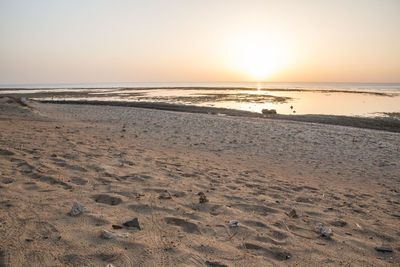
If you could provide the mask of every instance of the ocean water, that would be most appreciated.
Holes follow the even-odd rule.
[[[359,90],[393,92],[400,92],[400,83],[339,83],[335,82],[331,83],[293,83],[271,82],[125,82],[123,83],[76,83],[54,84],[14,84],[12,85],[0,84],[0,89],[62,89],[97,88],[102,89],[113,88],[154,88],[189,87],[232,88],[248,88],[271,89],[290,89],[313,90]]]
[[[0,94],[18,94],[37,99],[54,100],[66,100],[127,101],[132,102],[137,101],[170,103],[184,105],[192,105],[227,108],[256,112],[260,112],[264,109],[274,109],[280,114],[314,114],[376,117],[400,112],[400,83],[94,83],[90,84],[19,85],[0,85]]]

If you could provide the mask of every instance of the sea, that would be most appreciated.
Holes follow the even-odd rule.
[[[371,117],[398,117],[400,113],[400,83],[288,83],[254,82],[181,82],[177,83],[145,82],[131,82],[125,83],[39,84],[0,85],[0,95],[15,94],[39,100],[46,100],[61,101],[65,100],[110,101],[135,102],[133,101],[159,102],[183,105],[190,105],[244,110],[258,113],[265,109],[273,109],[280,114],[302,115],[307,114],[336,115]]]

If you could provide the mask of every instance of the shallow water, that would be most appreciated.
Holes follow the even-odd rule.
[[[178,104],[217,107],[259,112],[263,109],[274,109],[280,114],[314,114],[359,116],[370,117],[381,116],[385,113],[400,113],[400,84],[333,84],[329,83],[299,84],[271,84],[260,85],[256,88],[238,87],[241,83],[231,88],[225,87],[229,84],[219,84],[219,87],[186,87],[153,88],[145,87],[123,87],[119,88],[115,86],[110,87],[84,88],[41,88],[37,87],[27,88],[15,88],[1,89],[0,94],[20,94],[31,98],[51,100],[96,100],[161,102]],[[254,84],[244,84],[249,86]]]

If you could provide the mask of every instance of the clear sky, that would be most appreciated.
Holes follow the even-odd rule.
[[[0,84],[115,82],[198,82],[225,81],[330,82],[400,82],[400,0],[322,0],[264,1],[206,0],[197,1],[183,0],[67,0],[63,1],[49,0],[0,0]]]

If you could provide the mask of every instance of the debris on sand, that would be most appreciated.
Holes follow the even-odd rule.
[[[277,114],[276,110],[274,109],[262,109],[262,114]]]
[[[235,220],[231,220],[230,222],[229,220],[229,226],[232,227],[238,227],[239,226],[239,222]]]
[[[332,230],[324,226],[323,223],[319,222],[317,224],[316,223],[315,232],[319,234],[323,237],[329,238],[333,235]]]
[[[392,253],[393,251],[393,249],[391,247],[387,246],[382,246],[380,247],[375,247],[375,251],[376,249],[378,252],[382,252],[386,253],[384,252]]]
[[[82,204],[78,202],[74,202],[70,212],[69,213],[70,216],[77,216],[84,212],[87,212],[88,211]]]
[[[199,197],[199,203],[204,203],[208,202],[208,200],[204,192],[200,192],[198,193]]]
[[[207,267],[228,267],[228,266],[222,263],[218,262],[216,262],[206,261],[205,263]]]
[[[130,220],[129,220],[122,224],[127,227],[134,227],[138,229],[139,230],[141,230],[140,224],[139,223],[138,218],[134,218]]]
[[[166,193],[163,193],[159,195],[158,199],[163,200],[167,200],[172,199],[172,198],[171,194],[167,191]]]
[[[286,213],[288,217],[293,218],[298,218],[298,217],[297,213],[295,209],[293,209],[288,213]]]

